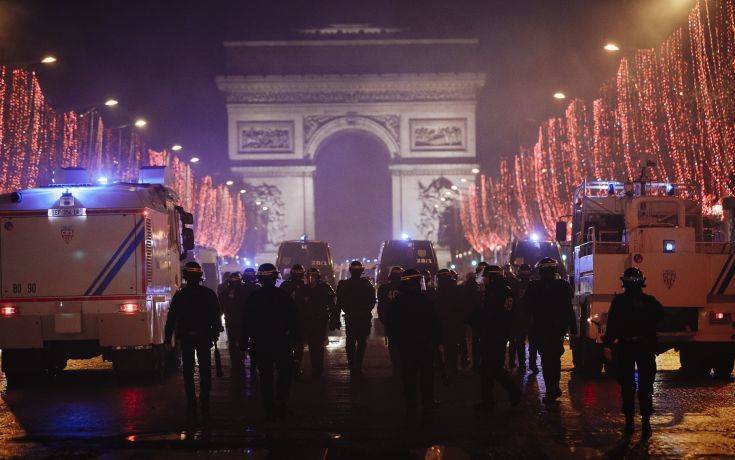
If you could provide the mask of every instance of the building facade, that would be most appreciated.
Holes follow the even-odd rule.
[[[477,93],[484,84],[485,75],[477,72],[474,58],[477,39],[419,38],[402,36],[400,31],[368,28],[364,26],[336,26],[331,28],[306,30],[291,40],[226,42],[227,75],[218,77],[217,84],[226,95],[228,119],[228,152],[232,173],[241,183],[256,211],[264,214],[260,223],[250,222],[251,231],[260,224],[263,237],[256,260],[269,259],[280,241],[299,238],[302,234],[322,239],[314,219],[320,204],[315,198],[315,177],[323,147],[338,136],[366,135],[376,140],[384,151],[390,182],[390,236],[395,239],[407,234],[416,239],[440,239],[441,220],[456,203],[459,189],[465,184],[473,183],[477,169],[475,118]],[[439,259],[448,260],[448,251],[442,246]]]

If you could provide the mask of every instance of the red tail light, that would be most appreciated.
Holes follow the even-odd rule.
[[[0,307],[0,316],[5,317],[9,317],[13,316],[17,314],[17,308],[14,306],[10,305],[7,305]]]
[[[730,322],[732,317],[731,313],[727,312],[721,312],[711,311],[709,314],[709,319],[711,324],[726,324]]]
[[[120,305],[120,309],[118,310],[122,313],[127,314],[132,314],[140,312],[140,306],[137,304],[129,303],[125,303],[127,304]]]

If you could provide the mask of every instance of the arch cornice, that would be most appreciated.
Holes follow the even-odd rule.
[[[399,156],[400,148],[398,141],[390,131],[384,126],[367,116],[353,115],[346,115],[334,119],[328,122],[316,129],[307,142],[304,151],[305,157],[314,159],[321,144],[332,135],[343,131],[356,130],[370,133],[376,136],[385,144],[392,160]]]

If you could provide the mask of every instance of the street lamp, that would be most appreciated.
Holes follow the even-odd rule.
[[[603,49],[608,52],[612,53],[620,51],[620,47],[616,44],[612,42],[608,42],[608,43],[604,45]]]
[[[146,126],[147,125],[147,121],[145,119],[139,118],[134,121],[134,125],[135,127],[142,128]]]
[[[478,168],[474,168],[470,171],[474,174],[478,174],[480,171],[480,169]]]
[[[40,62],[43,64],[48,64],[46,65],[52,64],[57,62],[57,58],[55,56],[51,55],[46,55],[48,56],[43,57]]]
[[[183,147],[182,146],[178,144],[174,144],[171,148],[172,151],[179,151],[183,149]]]
[[[104,102],[104,105],[108,107],[114,107],[118,105],[119,101],[113,98],[110,98]]]
[[[228,180],[224,183],[228,186],[232,186],[234,183],[234,181],[232,180]]]
[[[566,99],[566,95],[562,92],[558,91],[553,94],[553,97],[558,100],[562,100]]]
[[[240,189],[239,192],[241,194],[245,194],[246,192],[246,190],[244,189]]]
[[[199,162],[200,160],[201,159],[195,156],[193,157],[189,160],[191,164],[192,163],[195,164]]]

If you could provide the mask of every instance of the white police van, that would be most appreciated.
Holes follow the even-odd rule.
[[[180,284],[180,261],[193,246],[192,216],[179,207],[174,192],[163,186],[164,167],[142,168],[139,183],[92,184],[84,169],[66,169],[58,172],[52,185],[0,195],[0,348],[2,352],[2,368],[8,381],[57,372],[64,368],[68,359],[83,359],[102,355],[119,372],[162,372],[165,360],[164,328],[170,300]]]

